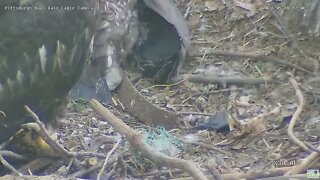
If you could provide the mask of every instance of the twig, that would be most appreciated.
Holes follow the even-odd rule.
[[[117,173],[115,169],[114,168],[112,169],[106,174],[105,178],[108,179],[113,179],[111,177],[115,175]]]
[[[90,173],[99,169],[103,166],[103,163],[98,163],[98,164],[87,169],[82,169],[72,174],[68,175],[68,178],[75,179],[73,178],[84,176]],[[108,163],[108,165],[115,163],[119,157],[120,156],[116,153],[117,154],[113,154],[112,158],[109,158]],[[105,155],[104,157],[106,157]]]
[[[90,104],[94,111],[101,116],[104,120],[108,121],[113,128],[117,131],[124,135],[134,149],[138,150],[147,157],[154,162],[162,166],[166,166],[172,168],[182,169],[188,172],[194,179],[201,180],[205,180],[207,179],[203,174],[196,166],[193,162],[176,158],[171,157],[163,154],[153,148],[144,142],[142,135],[132,129],[109,111],[96,100],[90,100]]]
[[[118,140],[118,141],[112,149],[108,152],[102,167],[98,174],[97,179],[98,180],[102,179],[101,178],[101,176],[106,167],[108,161],[111,155],[116,149],[119,145],[121,141],[121,139]]]
[[[21,173],[10,164],[3,158],[2,154],[0,154],[0,162],[8,169],[13,173],[16,175],[21,176],[22,176],[22,173]]]
[[[18,171],[22,173],[22,174],[26,174],[30,175],[34,173],[36,173],[42,170],[47,167],[56,162],[57,161],[51,158],[38,158],[31,161],[26,164],[25,164],[21,167],[19,167]]]
[[[135,76],[131,78],[130,77],[130,81],[133,83],[139,80],[143,77],[141,74],[139,74]]]
[[[202,148],[206,148],[206,149],[215,151],[230,157],[234,156],[233,155],[232,153],[228,152],[213,146],[205,143],[192,142],[191,144],[193,144],[201,147]]]
[[[190,75],[188,79],[189,82],[198,83],[210,83],[219,84],[223,86],[232,84],[235,85],[245,85],[243,84],[252,85],[256,85],[268,83],[273,82],[274,80],[272,76],[267,76],[259,78],[231,78],[213,77],[208,77],[197,75]]]
[[[139,91],[140,92],[153,88],[158,87],[170,87],[178,85],[187,80],[186,78],[184,79],[183,79],[179,81],[172,84],[158,84],[147,87]]]
[[[194,112],[178,112],[179,115],[195,115],[208,116],[212,116],[212,114],[208,113]]]
[[[29,114],[33,117],[34,121],[39,125],[40,129],[40,134],[44,141],[55,151],[59,153],[60,153],[61,156],[65,158],[70,158],[74,156],[74,154],[70,152],[65,149],[60,145],[53,140],[50,136],[48,131],[46,130],[45,126],[40,120],[36,114],[27,106],[25,106],[25,108]]]
[[[104,158],[107,156],[104,154],[93,152],[75,152],[74,155],[76,157],[83,157],[88,156],[93,157]]]
[[[230,180],[247,179],[260,179],[270,177],[274,177],[274,179],[278,179],[276,178],[283,175],[292,167],[283,167],[281,168],[277,168],[266,170],[251,171],[243,173],[238,173],[222,174],[222,178],[225,180]],[[184,178],[180,178],[170,179],[173,180],[193,180],[193,178],[191,177],[186,177]],[[212,176],[207,176],[208,179],[212,179]],[[305,178],[306,175],[301,176]],[[300,177],[301,178],[300,174],[298,177]],[[298,176],[294,176],[292,177],[296,177]]]
[[[277,64],[284,65],[288,67],[293,68],[305,73],[314,75],[314,73],[299,66],[288,62],[277,58],[272,56],[261,55],[257,55],[244,52],[240,52],[222,51],[212,51],[205,54],[209,55],[226,56],[239,57],[252,58],[250,59],[258,61],[257,60],[265,62],[272,62]],[[192,56],[202,56],[199,54],[195,54]],[[240,59],[238,58],[233,58],[236,59]]]
[[[106,155],[100,153],[90,152],[71,152],[62,147],[61,145],[56,142],[50,137],[49,133],[46,129],[44,124],[40,121],[37,115],[27,106],[25,106],[26,109],[34,119],[37,124],[39,125],[40,129],[40,134],[41,136],[47,144],[57,152],[60,152],[62,157],[69,158],[85,156],[101,157],[105,159]]]
[[[297,98],[298,96],[299,105],[296,110],[292,117],[288,127],[288,134],[291,139],[298,145],[306,151],[310,151],[308,147],[294,135],[293,129],[296,122],[298,118],[302,112],[304,105],[304,99],[301,91],[296,81],[292,78],[289,79],[289,80],[296,92]]]
[[[95,151],[93,150],[99,149],[100,146],[104,144],[114,143],[118,142],[118,141],[120,137],[116,136],[108,136],[104,135],[104,136],[99,137],[96,139],[92,141],[94,142],[90,142],[90,145],[89,150],[91,151]]]
[[[60,156],[66,159],[68,159],[72,158],[76,156],[76,153],[73,153],[69,151],[64,148],[50,137],[49,133],[46,129],[44,124],[43,124],[35,113],[27,106],[25,106],[25,108],[29,114],[33,117],[34,121],[39,125],[40,129],[40,135],[45,142],[56,152],[59,153]],[[74,162],[74,164],[77,168],[81,169],[80,162],[75,158],[73,162]]]
[[[166,170],[152,171],[141,173],[136,173],[131,176],[138,179],[145,179],[143,178],[147,179],[144,177],[153,176],[151,177],[158,176],[160,174],[164,176],[180,175],[184,173],[182,170],[177,169],[173,170],[170,169]]]
[[[218,167],[216,163],[213,159],[210,159],[209,161],[208,159],[207,166],[212,175],[214,180],[223,180],[222,176],[221,175],[218,171],[218,169],[217,171]]]
[[[54,151],[58,153],[64,158],[71,159],[69,158],[74,158],[73,163],[78,169],[82,169],[83,168],[79,165],[81,164],[77,158],[75,157],[90,156],[95,157],[106,158],[107,156],[103,154],[99,153],[89,152],[71,152],[65,149],[59,144],[52,139],[49,134],[45,127],[45,125],[41,122],[36,114],[27,106],[25,106],[26,109],[34,119],[37,124],[39,125],[40,129],[40,134],[43,139]],[[102,167],[102,163],[100,166],[93,168],[88,169],[90,170],[85,171],[81,171],[72,175],[69,176],[73,177],[77,177],[83,174],[89,173],[101,167]],[[112,158],[112,163],[114,163],[115,162],[117,158]],[[110,156],[109,154],[108,160],[110,160]]]
[[[308,57],[300,47],[298,42],[295,36],[289,32],[287,27],[282,16],[279,15],[275,12],[273,6],[272,8],[270,4],[268,4],[269,6],[269,8],[268,8],[272,15],[275,17],[281,28],[281,31],[288,37],[289,37],[292,42],[293,48],[302,55],[303,58],[304,56],[304,59],[312,62],[314,66],[313,67],[314,69],[312,70],[316,72],[319,68],[319,65],[316,60],[314,60]]]
[[[103,163],[100,163],[96,165],[87,169],[84,169],[69,175],[70,176],[66,176],[69,178],[74,179],[77,177],[80,177],[88,174],[96,170],[100,169],[103,165]]]
[[[41,176],[33,175],[25,175],[21,177],[18,177],[14,175],[8,175],[1,177],[1,179],[10,180],[75,180],[70,178],[65,178],[61,176],[52,174],[52,175]]]
[[[204,92],[200,92],[192,94],[192,96],[208,95],[209,95],[221,93],[228,93],[232,90],[229,88],[226,89],[221,89],[213,91]],[[234,90],[240,91],[244,89],[242,88],[238,88]]]
[[[299,100],[299,105],[296,111],[293,115],[288,128],[288,133],[291,139],[301,147],[305,150],[310,151],[308,147],[295,136],[293,132],[293,128],[298,117],[301,113],[303,109],[304,103],[304,101],[302,93],[296,81],[292,78],[291,77],[290,82],[295,90]],[[317,152],[313,152],[306,158],[305,158],[301,164],[295,166],[286,173],[286,175],[290,175],[299,173],[301,172],[311,165],[313,163],[318,161],[316,160],[320,158],[319,157],[320,153],[318,153],[320,149],[320,145],[319,147],[318,145]]]
[[[6,117],[6,114],[2,111],[0,111],[0,115],[3,117]]]
[[[71,168],[74,162],[75,158],[74,156],[73,158],[71,158],[68,164],[68,166],[67,166],[64,174],[67,175]]]
[[[0,155],[5,156],[6,156],[19,160],[25,160],[28,158],[22,155],[17,154],[11,151],[3,150],[4,151],[0,151]]]
[[[320,158],[320,153],[316,152],[313,152],[299,164],[292,167],[285,175],[287,176],[295,174],[302,173],[304,171],[314,163],[317,162],[319,162]],[[320,150],[320,145],[316,148],[319,150]]]

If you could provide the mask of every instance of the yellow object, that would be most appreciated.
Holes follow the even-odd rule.
[[[12,139],[10,143],[8,144],[11,144],[14,150],[17,149],[20,151],[37,155],[43,156],[56,157],[55,153],[51,147],[43,140],[40,134],[40,127],[35,123],[26,123],[28,124],[23,124],[21,128]],[[56,140],[57,138],[55,134],[52,134],[51,137],[52,139]]]

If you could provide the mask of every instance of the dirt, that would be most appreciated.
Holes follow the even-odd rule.
[[[223,89],[230,89],[230,86],[224,86],[213,84],[192,83],[187,81],[172,85],[154,86],[149,79],[141,79],[135,85],[138,91],[151,102],[161,108],[178,113],[182,112],[179,117],[186,123],[181,128],[169,131],[144,125],[128,114],[119,101],[115,100],[116,104],[107,107],[118,117],[126,122],[129,126],[146,135],[148,140],[152,135],[154,143],[160,135],[167,134],[167,139],[163,139],[157,146],[153,144],[157,149],[177,157],[193,161],[206,174],[210,174],[206,168],[207,160],[214,160],[220,173],[226,174],[230,173],[263,170],[295,165],[309,154],[301,149],[288,135],[287,130],[289,121],[298,107],[299,103],[295,90],[289,80],[290,76],[296,80],[303,93],[304,103],[303,109],[294,128],[295,135],[302,141],[315,147],[319,146],[320,119],[319,104],[317,100],[320,96],[319,77],[312,74],[305,73],[293,68],[271,62],[261,61],[243,57],[235,57],[206,55],[213,51],[219,50],[235,52],[243,52],[276,57],[282,60],[305,68],[314,67],[313,62],[319,63],[320,56],[318,50],[319,44],[315,43],[311,37],[296,37],[300,50],[304,51],[312,61],[307,60],[293,47],[291,39],[281,32],[275,18],[271,15],[263,4],[258,1],[246,4],[247,9],[238,5],[232,5],[228,8],[219,1],[183,0],[177,4],[183,14],[187,14],[188,24],[190,28],[192,43],[192,52],[183,70],[183,74],[188,75],[194,74],[213,77],[259,78],[265,75],[272,74],[277,80],[255,86],[243,84],[238,86],[238,90],[234,98],[230,99],[230,91],[217,91]],[[69,106],[66,118],[62,123],[59,129],[59,143],[71,151],[95,151],[106,154],[110,151],[114,143],[107,143],[97,147],[97,139],[103,136],[118,136],[117,132],[93,112],[88,105],[76,103]],[[123,180],[123,166],[127,171],[127,177],[132,179],[153,178],[157,179],[161,177],[165,179],[170,177],[170,173],[167,168],[161,168],[133,152],[123,137],[120,146],[116,152],[126,152],[121,156],[125,167],[118,161],[112,165],[108,165],[106,172]],[[195,123],[206,119],[220,112],[225,112],[241,121],[246,120],[248,125],[234,128],[232,132],[226,131],[222,133],[206,130],[200,130],[194,127]],[[173,177],[187,176],[188,174],[172,170]],[[58,173],[55,171],[63,165],[50,169],[51,173]],[[209,147],[214,147],[222,151],[215,150]],[[269,113],[275,109],[280,111]],[[86,174],[87,178],[95,178]],[[69,173],[77,170],[71,169]],[[309,69],[310,73],[315,69]],[[254,117],[260,117],[257,121]],[[97,160],[102,162],[103,158]],[[151,135],[153,131],[157,133]]]

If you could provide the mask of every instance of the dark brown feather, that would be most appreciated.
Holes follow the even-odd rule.
[[[14,134],[22,126],[20,125],[34,120],[25,113],[24,105],[28,105],[32,110],[36,112],[40,119],[47,124],[53,123],[58,110],[71,89],[80,77],[85,63],[88,57],[89,45],[94,31],[95,23],[93,1],[84,0],[3,0],[0,3],[0,66],[0,110],[4,112],[0,119],[0,143],[4,141]],[[74,7],[74,10],[63,10],[62,7]],[[89,10],[77,10],[78,7],[87,7]],[[28,10],[16,10],[21,7],[32,8]]]

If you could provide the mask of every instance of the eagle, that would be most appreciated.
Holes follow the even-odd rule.
[[[57,116],[61,115],[61,110],[65,104],[70,89],[76,84],[82,73],[89,56],[90,43],[94,34],[97,18],[96,7],[96,0],[1,0],[0,5],[0,112],[0,144],[12,136],[20,129],[22,125],[34,121],[25,109],[25,105],[31,108],[48,127],[55,127],[57,120]]]
[[[81,79],[73,89],[71,93],[71,97],[90,97],[94,96],[92,89],[96,89],[98,99],[106,103],[110,102],[110,96],[105,88],[106,84],[109,90],[113,91],[118,87],[122,80],[123,75],[122,70],[131,69],[132,65],[141,74],[145,77],[153,79],[153,83],[170,83],[179,80],[178,76],[185,59],[190,48],[190,44],[189,30],[186,21],[172,0],[100,0],[100,6],[99,13],[101,17],[98,23],[92,44],[93,48],[90,60],[85,68],[84,72]]]
[[[180,59],[184,58],[190,45],[188,27],[182,15],[171,0],[1,0],[0,5],[0,122],[0,144],[12,136],[25,124],[33,121],[32,117],[26,113],[24,106],[30,107],[49,128],[56,126],[57,120],[61,115],[67,97],[90,99],[95,97],[99,100],[110,102],[110,90],[114,90],[121,83],[123,64],[130,62],[138,62],[143,75],[155,78],[159,82],[164,82],[175,76],[182,63]]]

